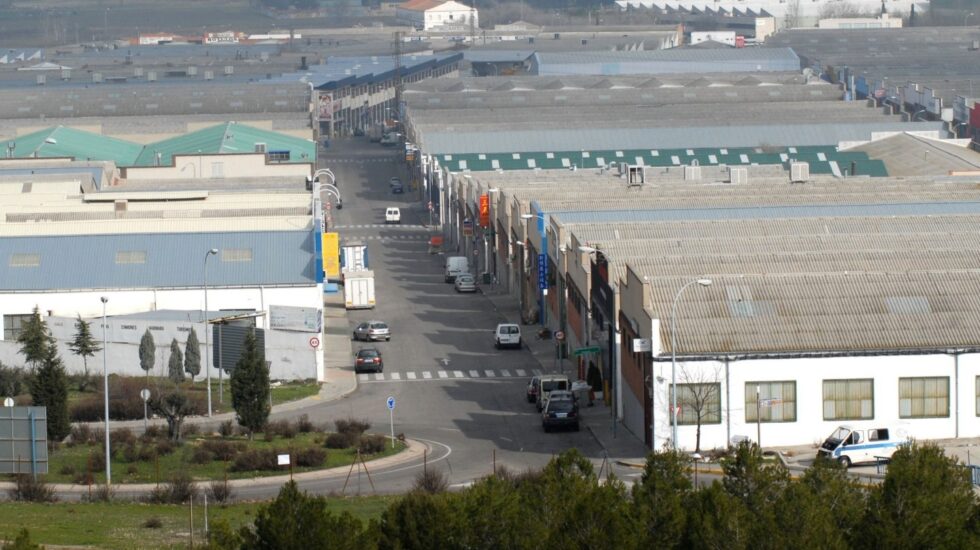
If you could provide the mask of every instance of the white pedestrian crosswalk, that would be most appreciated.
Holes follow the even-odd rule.
[[[524,369],[516,369],[512,371],[507,369],[494,370],[489,368],[484,370],[452,371],[440,370],[433,373],[429,371],[421,371],[421,375],[417,372],[411,371],[402,373],[396,372],[384,373],[358,374],[358,382],[398,382],[421,381],[435,381],[457,379],[472,380],[518,378],[526,378],[532,375],[541,375],[541,369],[533,369],[529,371]]]

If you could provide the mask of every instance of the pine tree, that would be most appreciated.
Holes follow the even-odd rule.
[[[83,378],[79,383],[79,391],[84,391],[91,381],[91,376],[87,364],[87,358],[95,355],[95,353],[102,350],[102,347],[98,345],[91,332],[90,323],[83,320],[79,314],[75,324],[76,332],[73,340],[67,345],[74,354],[83,358],[83,362],[84,374]]]
[[[264,427],[270,413],[269,398],[269,371],[265,364],[264,353],[258,349],[256,337],[253,330],[248,332],[245,338],[242,355],[231,374],[232,405],[236,412],[239,425],[247,429],[250,436]]]
[[[54,341],[50,339],[42,359],[31,382],[31,393],[34,406],[46,406],[47,424],[47,436],[50,441],[60,441],[70,433],[70,421],[68,409],[68,384],[66,372]]]
[[[246,550],[272,548],[286,549],[303,548],[327,548],[345,550],[376,547],[375,541],[370,540],[370,534],[365,532],[362,522],[346,512],[335,514],[328,509],[328,503],[324,497],[310,495],[300,490],[294,481],[289,481],[283,487],[275,500],[259,509],[252,527],[245,526],[240,530],[241,548]]]
[[[191,328],[185,347],[184,358],[184,370],[190,377],[192,382],[201,370],[201,357],[200,344],[194,328]]]
[[[184,358],[176,338],[173,338],[170,348],[170,356],[168,366],[168,376],[174,384],[180,384],[184,379],[184,373],[183,368]]]
[[[20,353],[22,354],[32,370],[36,369],[39,364],[44,360],[48,345],[51,339],[45,322],[40,316],[38,307],[33,308],[33,314],[17,336],[17,341],[20,346]]]
[[[148,377],[155,364],[155,351],[156,353],[155,343],[151,332],[147,329],[141,339],[139,350],[140,367],[146,372]]]

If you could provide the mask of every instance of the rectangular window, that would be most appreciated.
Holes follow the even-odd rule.
[[[762,423],[775,422],[796,422],[796,381],[778,381],[772,382],[758,381],[745,383],[745,410],[746,422],[758,422],[757,411]],[[756,392],[759,388],[758,405]]]
[[[824,380],[823,385],[823,420],[841,420],[874,419],[874,402],[873,379],[854,379],[852,380]]]
[[[677,384],[677,404],[679,409],[677,419],[678,425],[696,425],[700,416],[700,424],[721,424],[721,412],[720,383],[697,383],[693,384]]]
[[[222,162],[212,162],[212,178],[224,178],[224,169],[223,171],[224,163]]]
[[[251,262],[253,258],[252,249],[246,248],[237,249],[235,248],[226,248],[221,250],[221,262]]]
[[[3,339],[6,341],[15,341],[22,331],[24,326],[29,322],[33,314],[12,314],[3,316]]]
[[[147,255],[146,251],[117,251],[115,257],[115,264],[145,264]]]
[[[290,151],[286,150],[274,150],[268,152],[268,160],[271,162],[285,162],[290,160]]]
[[[14,268],[40,267],[41,258],[40,254],[28,253],[13,253],[9,259],[9,267]]]
[[[913,377],[913,378],[899,378],[899,412],[900,418],[926,418],[949,417],[949,377]]]

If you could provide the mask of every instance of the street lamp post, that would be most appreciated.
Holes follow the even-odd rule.
[[[704,287],[712,285],[712,279],[699,278],[691,281],[682,286],[676,295],[672,305],[671,318],[671,382],[672,404],[671,416],[672,422],[672,429],[671,442],[673,450],[677,451],[677,401],[676,378],[676,315],[677,305],[681,296],[685,290],[693,284],[697,284]]]
[[[492,281],[496,281],[496,258],[494,253],[493,268],[491,271],[491,253],[495,247],[495,223],[493,217],[493,194],[499,191],[499,188],[489,188],[487,192],[488,200],[488,231],[485,236],[485,273],[493,273],[493,277]]]
[[[108,301],[108,297],[102,295],[101,299],[103,310],[103,320],[102,324],[103,338],[103,359],[104,381],[104,421],[105,425],[104,432],[105,453],[106,485],[107,488],[111,486],[111,464],[110,441],[109,414],[109,399],[107,361],[107,335],[106,312],[106,305]]]
[[[203,282],[204,296],[204,312],[205,354],[205,363],[207,387],[207,398],[208,418],[212,417],[213,411],[212,407],[211,384],[211,366],[209,345],[208,298],[207,273],[207,261],[209,257],[218,253],[218,249],[212,248],[207,251],[204,258]],[[223,390],[222,386],[219,390]]]

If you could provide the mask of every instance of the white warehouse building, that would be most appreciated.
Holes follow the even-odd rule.
[[[451,0],[410,0],[396,6],[396,20],[411,25],[420,30],[429,30],[443,28],[450,28],[455,30],[468,31],[471,27],[479,30],[479,21],[478,12],[474,4],[470,6]]]

